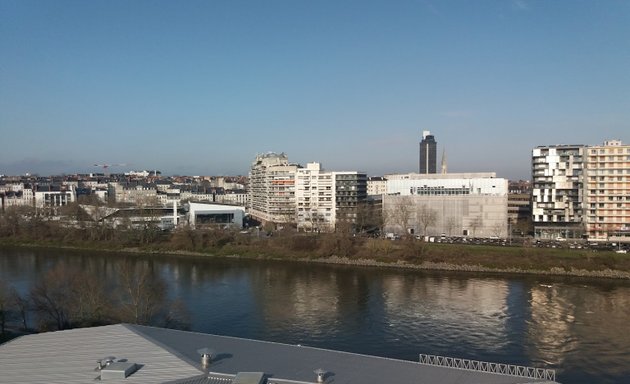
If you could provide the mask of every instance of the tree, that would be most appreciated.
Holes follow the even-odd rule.
[[[383,222],[382,207],[380,204],[377,205],[369,201],[359,202],[356,208],[356,225],[357,229],[361,232],[370,231],[381,230],[383,226]]]
[[[8,284],[4,280],[0,280],[0,335],[3,335],[5,332],[6,323],[8,319],[10,311],[10,289]]]
[[[387,201],[383,212],[385,216],[385,220],[388,225],[400,228],[403,235],[407,234],[410,222],[414,213],[414,204],[413,199],[409,196],[401,197],[397,196],[395,197],[387,197],[386,201]]]
[[[110,306],[110,302],[103,285],[97,277],[76,268],[63,264],[59,264],[50,270],[32,287],[30,296],[33,307],[39,317],[41,327],[46,328],[53,326],[58,330],[70,328],[77,326],[89,326],[106,323],[108,319],[108,313]]]
[[[22,326],[22,330],[27,331],[28,329],[27,315],[29,310],[29,302],[28,298],[24,297],[13,287],[11,290],[11,296],[10,300],[13,308],[15,309],[19,316]]]
[[[417,219],[423,229],[423,235],[426,236],[427,234],[427,228],[434,225],[437,220],[437,211],[429,207],[425,204],[421,205],[416,212]]]
[[[457,226],[457,222],[455,218],[451,216],[445,219],[445,228],[447,232],[449,237],[452,236],[452,233],[456,226]]]
[[[477,216],[471,220],[470,225],[472,232],[472,237],[475,237],[476,235],[476,231],[482,224],[482,220],[480,216]]]
[[[492,228],[493,235],[499,238],[501,238],[503,237],[503,233],[504,225],[503,225],[500,223],[496,223]]]
[[[119,269],[120,282],[120,290],[121,294],[119,298],[120,302],[121,320],[132,323],[147,325],[156,323],[160,314],[164,310],[167,299],[167,286],[165,281],[154,273],[150,264],[140,262],[134,263],[130,260],[125,260]]]

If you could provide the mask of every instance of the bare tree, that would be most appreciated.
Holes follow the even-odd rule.
[[[427,228],[434,225],[437,220],[437,211],[434,209],[429,207],[425,204],[421,205],[416,212],[418,222],[419,222],[423,229],[423,235],[426,236],[427,234]]]
[[[0,335],[4,334],[5,332],[6,323],[8,319],[10,311],[10,289],[8,284],[4,280],[0,280]]]
[[[167,294],[167,286],[165,281],[154,273],[150,265],[141,262],[135,263],[130,260],[126,260],[119,269],[120,283],[121,288],[120,307],[122,320],[128,322],[138,324],[154,324],[163,309],[166,302]]]
[[[504,225],[503,225],[500,223],[496,223],[492,228],[493,235],[499,238],[502,238],[503,236]]]
[[[58,329],[65,329],[80,325],[92,325],[105,323],[109,306],[109,301],[104,288],[98,279],[88,273],[64,264],[59,264],[50,270],[32,287],[30,297],[34,308],[40,319],[40,323],[45,327],[52,325]]]
[[[357,229],[361,232],[368,231],[381,230],[383,226],[383,222],[382,207],[379,203],[378,205],[370,202],[360,202],[356,208],[356,225]]]
[[[389,204],[387,204],[384,210],[385,219],[387,224],[397,227],[400,227],[403,235],[406,235],[409,227],[409,224],[414,214],[414,204],[413,199],[409,196],[405,196],[403,197],[387,197]]]
[[[451,216],[445,219],[445,228],[447,231],[449,237],[452,236],[452,233],[456,226],[457,226],[457,222],[455,218]]]
[[[476,231],[482,224],[482,220],[480,216],[477,216],[471,220],[470,225],[472,232],[472,237],[476,237]]]
[[[27,331],[28,329],[27,315],[30,307],[28,298],[21,295],[19,293],[15,288],[11,288],[11,295],[10,299],[13,307],[19,316],[20,321],[22,326],[22,330]]]

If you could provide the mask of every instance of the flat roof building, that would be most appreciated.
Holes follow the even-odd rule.
[[[452,384],[485,383],[490,384],[555,383],[555,372],[550,370],[456,359],[420,354],[417,362],[391,359],[309,347],[127,324],[105,326],[68,330],[23,336],[0,345],[0,383],[24,384],[31,383],[70,384],[104,382],[136,384],[151,383],[294,384],[327,383],[352,384],[408,384],[429,383]]]

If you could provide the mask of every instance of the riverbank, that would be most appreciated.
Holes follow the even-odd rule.
[[[219,247],[209,247],[199,250],[173,249],[162,244],[127,247],[123,246],[107,247],[102,244],[85,245],[52,243],[45,241],[23,242],[0,240],[0,246],[9,247],[48,247],[62,249],[93,251],[104,251],[120,253],[182,257],[203,257],[279,261],[288,261],[366,267],[480,273],[489,273],[503,275],[524,274],[528,275],[565,276],[630,280],[630,256],[611,252],[596,252],[585,250],[528,248],[522,247],[433,244],[416,241],[393,241],[382,239],[366,239],[354,240],[354,252],[350,255],[323,255],[319,252],[296,248],[311,248],[303,245],[295,248],[295,243],[301,243],[300,239],[312,242],[312,237],[293,236],[278,240],[271,241],[267,239],[250,243],[229,243]]]

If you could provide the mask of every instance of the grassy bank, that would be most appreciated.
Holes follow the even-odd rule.
[[[427,243],[412,239],[394,241],[383,239],[361,238],[336,234],[309,235],[292,233],[277,233],[270,237],[223,231],[202,231],[187,229],[169,234],[156,235],[151,242],[128,241],[130,239],[140,239],[144,237],[125,235],[126,241],[76,241],[61,241],[57,239],[39,239],[11,237],[0,238],[0,245],[62,247],[96,250],[103,250],[215,257],[235,257],[253,259],[308,261],[312,262],[385,267],[483,272],[581,276],[630,279],[630,255],[588,250],[453,244]]]

